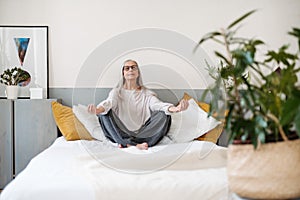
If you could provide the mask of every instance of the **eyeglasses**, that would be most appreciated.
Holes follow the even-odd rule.
[[[138,69],[138,66],[137,65],[133,65],[131,66],[123,66],[123,70],[128,71],[131,69],[134,71]]]

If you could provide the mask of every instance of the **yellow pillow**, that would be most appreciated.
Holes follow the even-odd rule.
[[[185,93],[184,94],[184,95],[182,99],[187,100],[194,99],[196,103],[197,103],[200,108],[201,108],[206,112],[208,112],[210,107],[210,105],[206,103],[200,102],[199,102],[195,99],[190,96],[189,94]]]
[[[219,138],[223,131],[224,123],[220,123],[222,124],[217,125],[215,128],[203,135],[197,138],[197,140],[203,141],[207,141],[215,143],[217,143],[218,139]]]
[[[90,134],[86,129],[83,124],[79,121],[73,113],[72,109],[57,102],[52,102],[52,110],[53,114],[56,124],[61,132],[65,139],[69,141],[82,139],[85,140],[93,140],[93,139]]]
[[[217,143],[218,139],[222,133],[224,125],[224,122],[220,124],[213,129],[201,136],[197,138],[197,140],[204,141],[211,141],[209,142]],[[199,107],[203,109],[206,112],[208,112],[210,107],[210,105],[206,103],[197,101],[197,100],[193,98],[197,103]],[[186,93],[184,93],[184,95],[182,99],[188,100],[192,98],[191,96]],[[227,110],[225,114],[226,116],[227,112]]]

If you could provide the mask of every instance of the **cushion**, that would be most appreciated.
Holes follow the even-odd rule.
[[[105,136],[100,125],[98,118],[95,114],[89,113],[88,110],[87,106],[79,104],[78,106],[74,105],[73,106],[73,111],[75,115],[88,131],[91,135],[94,138],[98,140],[102,141],[106,140]]]
[[[192,98],[189,94],[185,93],[184,94],[184,95],[182,99],[188,100],[192,99],[196,100],[195,101],[201,109],[202,109],[206,112],[208,112],[210,107],[210,105],[206,103],[197,101],[196,99]]]
[[[188,142],[193,140],[197,138],[211,130],[221,123],[212,117],[208,117],[207,112],[206,112],[200,108],[199,107],[197,103],[194,99],[191,99],[187,102],[189,102],[189,106],[187,110],[177,113],[175,113],[171,114],[172,118],[172,123],[169,130],[168,135],[172,140],[173,141],[177,143]]]
[[[185,100],[193,99],[197,102],[198,106],[206,112],[209,112],[210,108],[210,105],[206,103],[197,101],[196,99],[192,98],[189,94],[185,93],[184,94],[184,95],[182,99],[187,99]],[[228,113],[228,110],[225,110],[225,112],[223,114],[218,112],[219,113],[213,113],[212,115],[213,117],[217,117],[221,119],[225,117]]]
[[[63,105],[58,102],[53,101],[52,104],[52,110],[55,121],[60,131],[64,137],[67,141],[78,140],[82,139],[85,140],[91,140],[93,139],[89,133],[83,125],[76,117],[73,113],[71,108]]]
[[[215,143],[217,143],[218,140],[223,131],[224,125],[223,119],[222,122],[213,129],[209,131],[203,135],[195,139],[202,141],[207,141]],[[205,112],[209,112],[210,106],[209,104],[203,102],[199,102],[194,99],[197,103],[199,107],[203,109]],[[186,99],[187,100],[192,99],[192,98],[189,94],[185,93],[182,99]],[[228,111],[225,111],[224,116],[225,117],[227,115]],[[216,116],[215,114],[212,116]]]
[[[217,143],[218,140],[223,131],[224,125],[224,123],[222,123],[218,125],[213,129],[209,131],[203,135],[195,139],[202,141],[207,141],[215,143]]]

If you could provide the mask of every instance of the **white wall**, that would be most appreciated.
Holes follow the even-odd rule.
[[[88,57],[100,44],[109,39],[124,32],[142,28],[153,27],[175,31],[186,36],[195,41],[199,40],[205,33],[227,25],[232,21],[246,12],[256,8],[260,10],[248,19],[241,31],[241,35],[252,36],[258,36],[265,41],[270,48],[278,48],[284,43],[291,43],[296,41],[286,34],[292,27],[300,27],[300,0],[294,0],[215,0],[145,0],[24,0],[0,0],[0,25],[49,25],[49,81],[50,87],[74,87],[82,65]],[[100,81],[100,87],[113,86],[118,77],[113,72],[106,74],[107,80]],[[146,58],[150,54],[145,53],[138,58],[140,64],[148,63],[154,56]],[[204,46],[207,53],[212,59],[212,48],[219,47],[210,43]],[[197,82],[193,78],[192,87],[201,86],[201,81]],[[170,83],[174,80],[166,74],[166,78]],[[115,62],[115,68],[119,69],[120,63]],[[296,49],[294,43],[291,48]],[[178,65],[175,70],[180,71]],[[193,76],[192,72],[186,76]],[[170,88],[177,87],[171,84]]]

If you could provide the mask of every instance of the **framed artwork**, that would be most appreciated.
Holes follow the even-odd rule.
[[[15,67],[20,68],[25,71],[29,73],[30,79],[24,84],[19,84],[19,98],[30,98],[30,88],[42,88],[43,94],[43,98],[48,98],[48,56],[48,26],[0,26],[0,74],[2,74],[4,70],[11,69]],[[0,98],[6,98],[5,90],[7,85],[1,84],[0,83]]]

